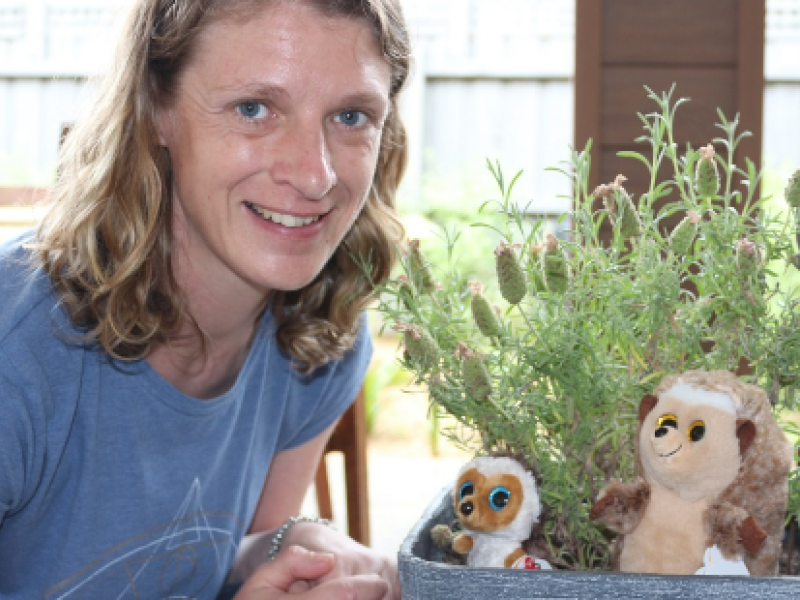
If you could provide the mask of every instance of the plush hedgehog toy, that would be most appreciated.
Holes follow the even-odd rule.
[[[640,401],[636,464],[642,479],[635,483],[613,483],[604,488],[590,512],[590,518],[598,520],[619,534],[613,550],[616,565],[621,571],[678,574],[749,574],[763,576],[776,575],[788,494],[788,475],[793,466],[792,448],[774,418],[765,392],[725,371],[692,371],[665,378],[653,395],[647,395]]]
[[[514,458],[503,456],[487,456],[474,459],[462,467],[458,475],[454,493],[455,514],[464,530],[453,539],[452,549],[459,554],[467,554],[467,565],[475,567],[508,567],[530,569],[551,569],[547,561],[526,555],[523,543],[531,537],[532,529],[539,519],[541,512],[541,506],[533,474]]]

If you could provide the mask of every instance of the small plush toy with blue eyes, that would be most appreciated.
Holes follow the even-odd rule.
[[[535,569],[551,569],[550,565],[545,560],[527,556],[523,543],[530,538],[534,525],[538,523],[541,512],[541,506],[534,475],[514,458],[503,456],[486,456],[476,458],[463,466],[458,475],[454,491],[454,506],[456,515],[464,531],[453,539],[452,549],[459,554],[467,555],[467,565],[475,567],[497,567]]]

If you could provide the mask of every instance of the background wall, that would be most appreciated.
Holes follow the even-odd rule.
[[[424,208],[430,201],[446,203],[464,196],[483,197],[494,185],[484,165],[486,160],[498,160],[508,175],[524,169],[515,197],[538,212],[560,213],[568,206],[559,196],[569,190],[563,176],[543,170],[567,158],[573,134],[574,0],[402,0],[413,34],[416,59],[414,76],[402,107],[411,133],[411,164],[402,192],[405,209]],[[51,181],[60,128],[84,111],[91,89],[90,78],[105,66],[126,0],[0,0],[0,185],[46,185]],[[764,157],[766,167],[786,172],[800,165],[800,22],[800,0],[767,0],[767,25]]]

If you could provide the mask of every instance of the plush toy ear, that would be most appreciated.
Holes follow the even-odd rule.
[[[736,426],[736,434],[739,439],[740,454],[742,457],[755,439],[756,435],[756,426],[752,421],[744,419],[738,419]]]
[[[638,415],[640,424],[642,423],[650,412],[654,408],[658,401],[658,397],[652,394],[646,394],[642,399],[640,403]]]

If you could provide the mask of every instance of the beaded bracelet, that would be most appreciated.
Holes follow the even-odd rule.
[[[331,520],[315,517],[304,516],[303,515],[290,517],[277,529],[272,538],[266,560],[271,561],[275,559],[281,548],[283,538],[287,531],[294,525],[301,522],[311,522],[333,527]]]

